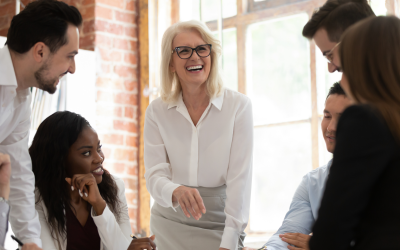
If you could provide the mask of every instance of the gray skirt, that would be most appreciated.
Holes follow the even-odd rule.
[[[151,233],[156,236],[155,242],[158,250],[218,250],[220,246],[225,223],[226,216],[224,212],[226,196],[226,185],[214,188],[195,187],[199,192],[206,208],[206,212],[198,221],[191,217],[187,218],[180,207],[176,208],[177,212],[170,208],[166,208],[161,206],[155,202],[151,210],[150,229]],[[238,244],[238,249],[242,249],[245,235],[242,231]]]

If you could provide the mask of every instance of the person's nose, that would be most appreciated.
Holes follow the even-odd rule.
[[[330,133],[336,133],[337,125],[337,120],[335,119],[331,119],[331,120],[327,128],[327,131]]]
[[[193,50],[192,56],[191,56],[190,60],[195,60],[193,61],[200,59],[199,55],[197,54],[196,50]]]
[[[95,159],[95,163],[102,163],[104,159],[104,157],[100,154],[102,153],[97,152],[95,156],[96,156]]]
[[[74,74],[75,72],[75,61],[73,58],[70,64],[70,66],[68,70],[69,73]]]
[[[337,71],[337,67],[333,64],[332,63],[328,63],[328,71],[331,73],[335,73],[333,72]]]

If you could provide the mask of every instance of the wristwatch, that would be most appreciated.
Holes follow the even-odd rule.
[[[259,250],[267,250],[267,246],[263,246],[262,248],[258,249]]]
[[[9,201],[6,199],[2,197],[0,197],[0,202],[3,202],[7,204],[8,205],[9,205]]]

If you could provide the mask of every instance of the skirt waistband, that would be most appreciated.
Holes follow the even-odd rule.
[[[197,189],[202,197],[226,197],[226,185],[223,185],[219,187],[197,187],[187,186],[185,187],[193,188]]]

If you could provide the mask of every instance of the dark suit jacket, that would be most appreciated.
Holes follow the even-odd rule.
[[[370,107],[365,105],[355,105],[345,110],[340,119],[337,128],[336,147],[332,165],[316,223],[313,228],[313,235],[310,241],[310,250],[331,250],[358,249],[367,250],[371,249],[388,250],[400,249],[400,147],[384,121],[379,114]]]

